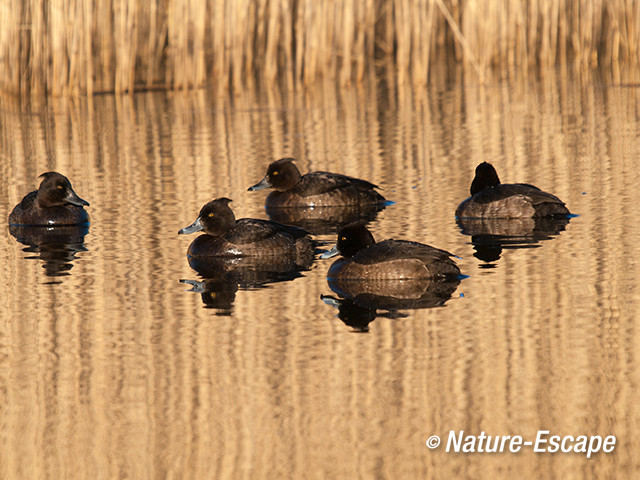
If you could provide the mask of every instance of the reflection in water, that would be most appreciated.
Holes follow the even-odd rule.
[[[368,325],[377,317],[397,318],[407,315],[399,314],[399,310],[432,308],[442,306],[451,296],[458,286],[462,277],[450,277],[446,279],[436,279],[427,278],[404,280],[345,280],[337,278],[328,278],[328,284],[332,291],[338,294],[341,298],[325,295],[320,296],[324,302],[339,309],[338,317],[346,324],[360,331],[368,331]],[[377,313],[383,309],[386,313]]]
[[[291,207],[287,208],[267,207],[266,211],[271,220],[281,223],[300,227],[315,235],[324,235],[335,234],[343,227],[348,224],[358,221],[369,223],[375,220],[379,212],[385,208],[388,204],[373,204],[375,205],[319,207]]]
[[[338,309],[337,317],[341,320],[348,326],[359,332],[368,332],[370,323],[374,321],[376,317],[397,318],[405,317],[408,315],[397,312],[378,312],[376,308],[367,306],[363,306],[348,298],[340,298],[329,295],[320,295],[323,302]]]
[[[552,239],[565,229],[570,220],[569,217],[554,218],[546,217],[538,218],[521,218],[505,219],[483,218],[458,218],[457,223],[462,234],[469,235],[475,251],[474,256],[479,259],[488,263],[497,261],[501,256],[503,248],[531,248],[538,247],[539,242]]]
[[[205,308],[214,308],[220,310],[219,314],[230,314],[238,288],[247,289],[262,287],[272,283],[289,281],[302,276],[301,271],[308,270],[313,262],[313,257],[305,257],[302,264],[290,258],[240,257],[188,257],[189,265],[201,276],[203,280],[181,280],[181,283],[186,283],[192,285],[191,291],[201,293]]]
[[[39,259],[44,261],[45,276],[56,277],[69,275],[73,266],[72,262],[76,257],[76,253],[87,251],[84,242],[84,238],[88,232],[90,226],[59,226],[51,227],[29,226],[20,226],[10,225],[9,231],[21,244],[28,246],[22,250],[29,253],[37,253],[38,255],[24,257],[28,259]]]
[[[233,304],[239,287],[238,283],[227,279],[223,276],[220,278],[209,278],[201,281],[195,280],[181,279],[180,282],[193,286],[189,291],[201,294],[202,301],[206,308],[210,308],[217,309],[219,314],[227,315],[231,314]]]
[[[5,219],[41,171],[66,171],[92,202],[89,253],[77,255],[72,272],[60,285],[42,285],[40,266],[24,260],[23,246],[6,232],[0,255],[5,263],[5,281],[0,283],[0,436],[0,478],[122,478],[467,478],[628,477],[640,467],[639,403],[640,375],[640,230],[637,186],[640,179],[640,89],[572,79],[550,71],[538,82],[477,85],[434,69],[430,74],[441,87],[412,88],[411,82],[385,90],[381,83],[342,87],[327,83],[299,89],[266,89],[217,94],[204,90],[66,99],[52,98],[41,104],[0,98],[0,207]],[[319,298],[322,292],[340,298],[327,287],[326,263],[302,272],[302,278],[244,292],[240,281],[230,316],[221,320],[177,279],[196,279],[205,284],[184,259],[186,240],[174,232],[205,203],[221,193],[235,199],[240,216],[266,218],[263,196],[245,193],[268,158],[295,155],[303,171],[325,169],[376,180],[397,204],[379,213],[373,227],[379,238],[410,238],[460,254],[473,249],[452,218],[456,207],[469,190],[469,172],[486,157],[500,163],[505,178],[536,182],[555,193],[581,215],[555,240],[531,251],[508,251],[491,275],[477,275],[484,262],[464,254],[459,266],[469,275],[440,309],[401,310],[411,316],[397,321],[377,318],[366,335],[345,335],[349,330]],[[452,430],[534,436],[537,430],[551,426],[554,434],[616,434],[616,451],[589,459],[577,454],[537,454],[527,450],[515,455],[449,455],[424,447],[427,436]],[[230,298],[236,282],[214,286]],[[334,235],[317,239],[334,244]],[[464,288],[465,301],[455,301]]]

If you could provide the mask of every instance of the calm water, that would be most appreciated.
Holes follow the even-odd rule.
[[[53,169],[69,175],[77,194],[91,202],[89,232],[71,232],[53,245],[27,246],[18,242],[5,224],[0,250],[5,272],[0,293],[0,478],[502,478],[637,478],[640,467],[640,265],[640,195],[640,88],[548,76],[544,82],[516,86],[466,84],[462,79],[425,90],[320,86],[302,93],[276,89],[228,96],[206,91],[65,100],[27,106],[0,97],[0,218],[38,184],[37,175]],[[208,282],[189,267],[185,253],[194,236],[177,236],[177,230],[192,223],[203,203],[220,196],[230,196],[236,216],[265,218],[264,193],[245,191],[262,177],[269,162],[283,156],[296,156],[301,171],[328,170],[365,178],[382,186],[384,195],[397,203],[380,212],[370,226],[377,239],[400,238],[421,241],[456,253],[465,278],[454,289],[391,312],[343,304],[340,312],[326,296],[338,298],[325,279],[331,260],[320,260],[293,278],[234,277]],[[577,216],[565,224],[456,225],[454,209],[467,195],[475,166],[485,159],[495,164],[503,182],[531,182],[560,196]],[[426,449],[425,440],[436,433],[445,441],[450,430],[492,435],[520,435],[532,441],[541,428],[559,435],[616,435],[618,444],[612,454],[536,454],[529,448],[517,454],[465,454]],[[335,236],[326,231],[317,238],[331,244]]]

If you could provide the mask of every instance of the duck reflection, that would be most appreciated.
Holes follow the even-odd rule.
[[[458,287],[461,277],[451,277],[444,279],[425,278],[406,280],[344,280],[329,278],[328,282],[330,289],[339,296],[321,295],[321,299],[326,303],[338,309],[338,317],[347,325],[360,332],[368,332],[370,323],[377,317],[394,318],[407,317],[399,310],[427,309],[442,306],[452,295]]]
[[[337,317],[356,332],[360,332],[365,333],[369,331],[369,324],[379,316],[392,318],[396,318],[400,315],[394,315],[389,312],[384,312],[378,313],[377,308],[362,306],[357,304],[352,299],[344,298],[340,298],[330,295],[320,295],[323,302],[338,309]]]
[[[188,291],[200,293],[205,308],[210,308],[218,310],[220,315],[230,315],[232,311],[232,307],[235,300],[236,293],[239,287],[239,283],[228,281],[223,277],[218,279],[214,278],[199,280],[180,279],[180,283],[191,285],[192,288]]]
[[[351,223],[361,221],[368,224],[377,218],[377,214],[391,203],[382,203],[384,204],[316,207],[266,207],[266,212],[271,220],[282,224],[298,226],[315,235],[322,235],[335,234],[343,227]]]
[[[475,251],[474,256],[480,260],[489,263],[497,261],[500,257],[503,249],[528,248],[539,247],[541,241],[552,239],[565,229],[570,220],[569,217],[554,218],[546,217],[530,218],[497,219],[489,218],[458,218],[457,222],[462,234],[471,236],[471,242]]]
[[[302,276],[302,271],[309,270],[313,262],[313,255],[307,258],[294,260],[286,258],[278,259],[266,259],[258,257],[188,257],[189,265],[202,278],[198,280],[183,279],[179,282],[193,286],[189,291],[200,293],[204,307],[218,310],[217,314],[230,316],[238,290],[245,290],[265,287],[273,283],[289,281]]]
[[[56,226],[52,227],[38,226],[22,226],[10,225],[9,230],[11,235],[15,237],[18,242],[26,246],[23,251],[29,253],[33,253],[37,255],[24,257],[28,259],[38,259],[44,262],[45,275],[51,277],[58,277],[70,275],[70,271],[73,267],[72,263],[78,252],[88,251],[84,244],[84,238],[89,230],[89,225],[75,226]]]

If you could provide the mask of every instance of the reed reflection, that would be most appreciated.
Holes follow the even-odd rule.
[[[539,242],[552,239],[565,229],[570,220],[569,217],[554,218],[550,217],[538,217],[534,218],[518,218],[508,219],[486,218],[458,218],[457,223],[462,234],[471,236],[471,242],[475,250],[474,257],[488,263],[495,262],[500,259],[503,249],[530,248],[540,247]]]
[[[89,225],[77,226],[57,226],[53,227],[33,226],[22,226],[10,225],[9,230],[11,235],[15,237],[18,242],[27,246],[22,251],[37,254],[33,256],[28,255],[24,258],[42,260],[46,277],[58,277],[70,275],[70,271],[73,267],[72,262],[76,259],[76,255],[87,250],[84,244],[84,239],[89,230]]]
[[[451,297],[460,283],[462,277],[449,277],[447,278],[429,278],[390,280],[348,280],[336,278],[328,278],[328,284],[331,290],[339,296],[321,295],[321,299],[327,304],[338,309],[338,317],[347,325],[358,331],[365,332],[369,330],[369,325],[376,317],[395,318],[401,318],[409,315],[400,311],[433,308],[443,306]]]

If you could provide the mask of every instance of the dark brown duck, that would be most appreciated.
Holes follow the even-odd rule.
[[[571,215],[569,211],[559,198],[532,185],[519,183],[515,184],[502,184],[494,167],[486,161],[477,166],[475,176],[470,189],[471,197],[461,202],[456,211],[456,217],[461,218],[520,218],[543,217],[558,217]]]
[[[237,220],[228,204],[232,201],[227,198],[219,198],[204,205],[200,211],[197,219],[189,226],[180,230],[178,234],[187,234],[201,231],[205,232],[193,241],[188,250],[188,255],[195,257],[203,257],[220,256],[224,257],[249,256],[271,258],[275,261],[281,261],[282,257],[306,259],[314,253],[314,242],[306,231],[297,227],[289,226],[266,220],[247,218]]]
[[[38,189],[26,195],[19,204],[15,206],[9,217],[9,225],[34,226],[83,225],[89,224],[89,215],[82,206],[90,206],[88,202],[79,197],[74,191],[67,177],[56,172],[47,172],[39,176],[43,179]]]
[[[388,280],[430,278],[443,278],[460,275],[460,271],[449,252],[416,242],[410,241],[389,239],[376,243],[374,238],[370,231],[361,223],[345,226],[339,233],[337,242],[333,249],[323,254],[321,258],[326,259],[341,253],[343,258],[335,261],[330,268],[328,274],[329,278],[378,280]]]
[[[291,207],[322,207],[356,205],[372,205],[384,203],[386,199],[376,191],[377,186],[367,181],[340,174],[320,171],[308,173],[302,176],[294,163],[294,158],[282,158],[270,164],[264,178],[258,183],[247,190],[254,191],[272,187],[275,191],[269,194],[266,200],[266,208]]]

